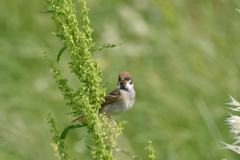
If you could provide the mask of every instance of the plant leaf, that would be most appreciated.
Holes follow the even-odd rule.
[[[67,47],[65,46],[61,48],[57,56],[57,63],[59,61],[62,54]]]
[[[55,12],[50,10],[48,11],[42,11],[39,13],[51,13]]]
[[[91,130],[89,129],[86,136],[79,142],[84,142],[91,133]]]
[[[76,111],[72,111],[74,112],[70,112],[66,113],[66,115],[70,115],[74,113],[76,113]]]
[[[112,44],[106,44],[104,45],[103,45],[97,48],[90,50],[91,52],[92,53],[97,50],[101,51],[102,49],[107,48],[112,48],[123,45],[121,44],[116,44],[118,45]]]
[[[78,125],[73,125],[66,127],[63,131],[60,136],[60,139],[65,139],[69,131],[76,128],[84,127],[87,125],[76,124]]]
[[[91,84],[91,82],[83,80],[81,82],[88,84]]]
[[[62,39],[64,39],[66,38],[62,35],[57,33],[51,33]]]
[[[85,144],[88,149],[93,150],[94,150],[94,149],[86,144]]]
[[[99,88],[103,88],[108,84],[111,82],[109,80],[108,82],[100,86],[99,87]]]

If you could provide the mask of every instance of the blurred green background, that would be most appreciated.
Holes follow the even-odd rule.
[[[103,72],[102,83],[111,82],[107,86],[108,92],[116,88],[118,72],[127,71],[132,74],[137,96],[133,108],[121,115],[113,117],[121,121],[125,120],[129,122],[125,127],[124,134],[118,138],[119,146],[127,149],[143,159],[147,159],[147,155],[144,149],[148,144],[148,140],[152,140],[157,159],[172,160],[197,160],[202,159],[213,160],[226,159],[230,160],[237,159],[240,155],[228,150],[220,150],[224,146],[220,141],[231,143],[233,135],[229,133],[230,127],[224,123],[230,112],[224,104],[231,101],[228,94],[232,95],[236,100],[240,100],[240,71],[240,53],[240,14],[235,12],[235,8],[240,8],[240,1],[212,0],[199,1],[195,0],[124,0],[120,1],[104,0],[86,0],[90,11],[91,27],[95,30],[93,37],[97,47],[103,44],[110,43],[116,44],[123,43],[121,47],[94,52],[93,58],[99,60]],[[40,11],[46,11],[47,7],[44,1],[18,0],[1,0],[0,5],[0,98],[0,160],[30,160],[57,159],[53,150],[50,129],[46,121],[45,112],[52,112],[57,121],[57,126],[61,131],[70,124],[71,117],[64,114],[70,111],[57,87],[47,64],[41,54],[43,47],[48,48],[52,58],[56,59],[56,56],[62,45],[58,38],[52,34],[55,30],[50,14],[41,14]],[[91,159],[91,153],[81,141],[87,133],[86,129],[77,129],[70,132],[66,141],[71,159]],[[68,52],[65,51],[58,65],[62,72],[69,80],[69,85],[76,88],[80,84],[74,75],[70,74],[67,64],[70,60]],[[116,154],[119,159],[125,160],[130,159],[122,154]],[[90,145],[91,137],[85,142]]]

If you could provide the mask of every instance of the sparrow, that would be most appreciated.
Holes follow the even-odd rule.
[[[133,83],[131,75],[127,72],[121,72],[118,77],[118,81],[117,88],[109,93],[105,96],[105,101],[101,104],[101,108],[100,108],[98,113],[106,115],[110,121],[114,122],[116,125],[116,121],[110,116],[122,114],[124,112],[130,109],[133,105],[135,101],[135,91],[133,87]],[[85,117],[82,115],[80,115],[73,120],[70,122],[72,123],[78,120],[80,121]]]

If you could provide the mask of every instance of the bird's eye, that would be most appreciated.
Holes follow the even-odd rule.
[[[129,78],[130,77],[128,77],[124,79],[126,79],[128,82]]]

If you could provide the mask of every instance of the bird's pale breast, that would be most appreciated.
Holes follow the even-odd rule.
[[[135,92],[133,89],[128,91],[124,90],[120,90],[121,95],[120,95],[119,99],[116,103],[110,104],[107,105],[103,107],[102,112],[106,112],[104,113],[108,116],[117,115],[122,113],[126,111],[132,107],[134,103],[135,99]]]

